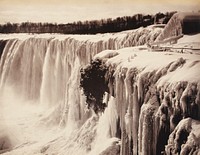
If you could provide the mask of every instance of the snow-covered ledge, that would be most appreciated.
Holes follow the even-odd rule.
[[[95,56],[94,59],[102,59],[109,68],[108,78],[109,80],[110,98],[112,98],[111,95],[115,97],[115,102],[109,102],[106,104],[116,104],[116,109],[118,116],[115,118],[120,120],[120,128],[118,129],[121,134],[121,148],[120,153],[121,155],[134,154],[160,154],[165,151],[167,154],[174,153],[186,153],[197,150],[199,149],[199,145],[195,145],[195,149],[191,147],[191,134],[188,134],[188,140],[180,141],[179,146],[183,145],[182,149],[177,149],[176,142],[172,142],[174,133],[178,137],[180,136],[178,132],[184,122],[187,121],[187,124],[191,123],[196,124],[189,130],[192,134],[193,131],[200,127],[200,76],[200,55],[168,52],[148,52],[145,46],[126,48],[118,50],[107,50],[100,53]],[[195,134],[195,139],[200,139],[200,134]],[[117,130],[112,128],[113,124],[109,126],[112,134],[112,130]],[[112,122],[119,122],[117,120]]]

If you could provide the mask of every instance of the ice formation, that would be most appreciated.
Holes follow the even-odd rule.
[[[2,118],[0,129],[6,133],[0,135],[0,146],[6,142],[8,144],[0,149],[6,155],[28,154],[89,155],[145,155],[166,153],[167,154],[179,153],[184,154],[199,152],[199,141],[200,135],[199,131],[200,107],[200,55],[184,53],[162,52],[149,52],[146,46],[138,46],[150,42],[154,41],[161,32],[160,28],[147,27],[135,30],[112,34],[84,35],[86,36],[73,35],[69,36],[61,35],[35,35],[31,36],[27,35],[14,35],[10,36],[1,35],[0,50],[1,54],[0,69],[0,84],[1,94],[0,99]],[[105,93],[104,100],[107,106],[104,112],[96,115],[86,108],[85,102],[85,98],[79,87],[80,75],[80,68],[86,66],[91,60],[99,58],[103,60],[109,69],[107,76],[109,91]],[[3,135],[10,140],[3,140],[2,136]]]
[[[122,132],[121,137],[121,141],[122,145],[121,152],[122,155],[131,154],[159,154],[165,151],[165,145],[167,145],[168,138],[170,134],[181,120],[190,117],[190,121],[196,120],[200,120],[199,109],[199,101],[200,95],[199,87],[200,81],[199,77],[200,71],[198,70],[200,57],[196,55],[181,54],[168,52],[157,53],[149,53],[145,50],[141,51],[137,48],[118,50],[118,54],[110,59],[109,60],[103,52],[94,57],[104,59],[113,72],[114,79],[110,85],[115,86],[114,91],[117,103],[117,107],[121,124],[120,128]],[[189,140],[185,145],[186,148],[192,145]],[[109,51],[113,53],[117,51]],[[198,122],[196,127],[199,127]],[[169,149],[172,144],[169,144]],[[173,140],[169,142],[172,143]]]
[[[199,121],[193,120],[191,118],[188,118],[184,119],[179,123],[170,136],[168,141],[168,145],[166,147],[166,154],[174,154],[178,153],[182,155],[193,154],[199,154],[200,150],[199,145],[199,132],[200,128]]]

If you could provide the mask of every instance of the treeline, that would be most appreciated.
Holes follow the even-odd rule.
[[[154,24],[158,23],[161,24],[166,24],[175,12],[160,13],[160,12],[154,15],[149,15],[137,14],[133,16],[128,16],[120,17],[113,19],[110,18],[106,19],[97,20],[85,21],[79,21],[71,23],[66,24],[46,23],[41,23],[25,22],[18,24],[20,23],[9,23],[9,22],[0,26],[0,33],[51,33],[72,34],[94,34],[98,33],[115,32],[119,32],[125,30],[135,29],[141,27],[145,27]]]

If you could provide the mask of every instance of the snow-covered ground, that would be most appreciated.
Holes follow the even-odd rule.
[[[199,55],[191,54],[187,54],[168,52],[148,52],[148,50],[144,48],[133,47],[131,48],[126,48],[116,51],[114,51],[115,54],[111,54],[113,53],[113,51],[104,51],[96,55],[95,58],[103,58],[107,59],[107,55],[116,55],[116,56],[110,58],[106,61],[107,65],[112,65],[116,67],[116,69],[120,70],[123,68],[127,68],[125,69],[129,70],[133,68],[137,68],[139,71],[148,72],[161,69],[165,67],[172,62],[174,62],[174,63],[179,61],[184,64],[186,62],[182,62],[180,61],[185,61],[188,63],[182,66],[181,65],[180,70],[179,70],[175,72],[170,72],[161,79],[157,84],[161,83],[161,85],[166,82],[171,82],[169,83],[181,81],[200,82],[200,77],[199,79],[200,71],[198,68],[200,67],[200,57]],[[188,70],[190,71],[188,74]],[[118,53],[117,55],[116,52]]]

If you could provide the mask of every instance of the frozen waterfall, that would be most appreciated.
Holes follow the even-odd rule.
[[[113,34],[108,34],[81,36],[76,35],[68,36],[44,36],[40,35],[34,36],[3,38],[0,44],[0,52],[1,56],[0,63],[0,101],[2,118],[5,118],[5,122],[0,124],[0,130],[5,131],[5,135],[0,135],[0,144],[6,142],[6,144],[0,150],[4,150],[6,155],[21,154],[50,154],[69,155],[73,154],[82,155],[103,155],[107,154],[124,155],[135,155],[139,154],[144,155],[148,154],[150,155],[159,154],[164,151],[168,154],[172,153],[183,152],[190,149],[185,146],[183,151],[179,149],[183,142],[186,145],[191,146],[190,141],[179,141],[173,142],[174,137],[169,134],[179,137],[179,131],[186,130],[189,137],[197,146],[198,144],[194,137],[199,137],[196,127],[199,128],[200,110],[200,88],[199,55],[164,52],[148,52],[146,46],[139,46],[149,42],[154,41],[161,31],[160,28],[147,28]],[[86,108],[85,97],[80,89],[80,69],[90,63],[92,59],[101,58],[109,68],[108,79],[109,92],[105,93],[104,100],[108,106],[103,113],[96,115]],[[10,122],[11,118],[14,119],[19,119],[20,123]],[[188,128],[178,122],[182,121],[188,124]],[[1,136],[8,137],[9,141],[2,140]],[[40,133],[40,128],[45,132]],[[23,131],[25,135],[21,137]],[[195,128],[194,131],[189,128]],[[193,125],[189,124],[190,120]]]

